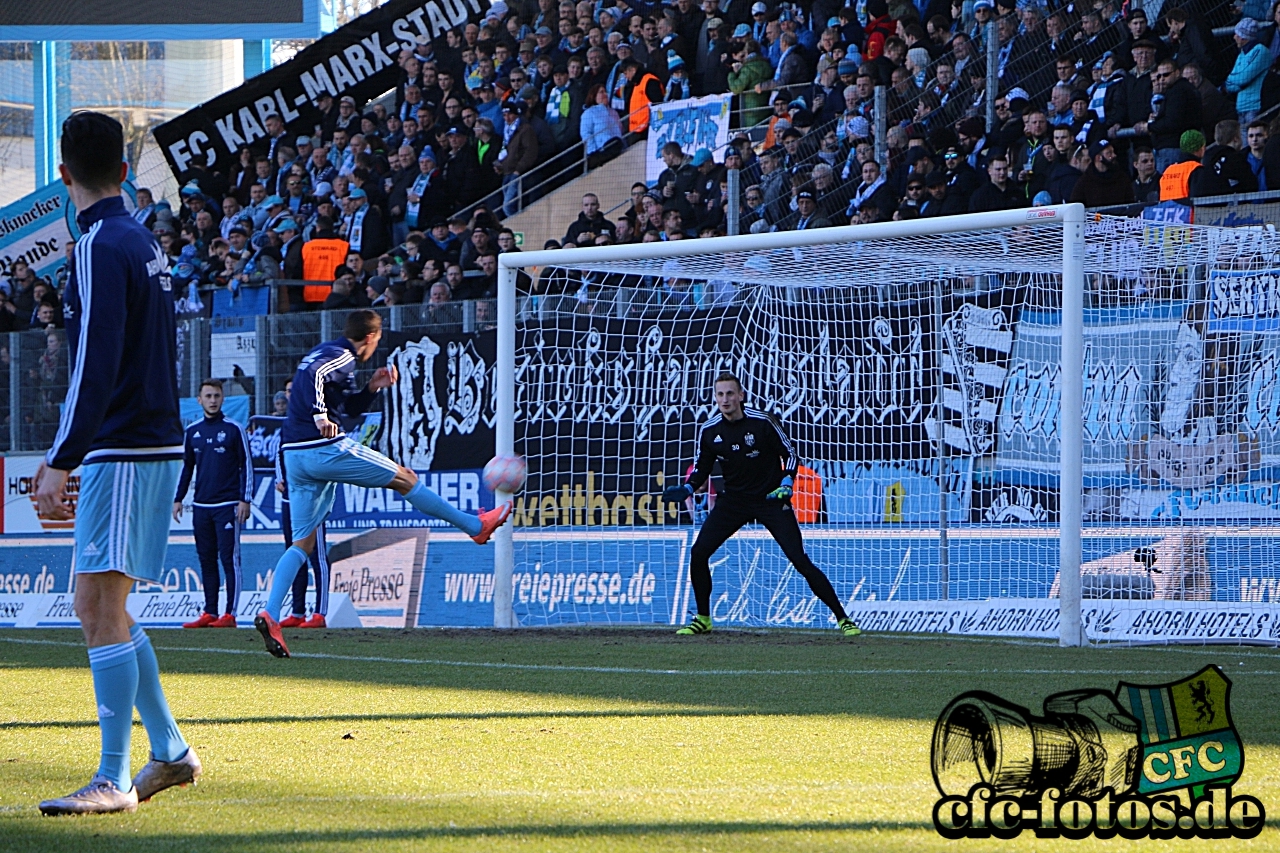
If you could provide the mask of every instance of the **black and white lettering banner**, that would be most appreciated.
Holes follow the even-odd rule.
[[[398,83],[397,58],[401,50],[414,49],[417,36],[443,41],[444,32],[481,19],[490,6],[490,0],[392,0],[301,50],[292,60],[268,71],[154,129],[154,136],[172,171],[180,178],[195,163],[225,174],[235,161],[238,149],[266,138],[266,117],[277,114],[284,120],[289,139],[312,133],[321,113],[313,104],[322,92],[337,99],[348,94],[360,103],[386,92]]]

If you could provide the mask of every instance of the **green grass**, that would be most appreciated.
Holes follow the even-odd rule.
[[[0,851],[397,851],[404,850],[697,851],[952,850],[958,845],[936,836],[929,817],[936,795],[929,772],[929,742],[936,714],[962,690],[986,689],[1036,710],[1048,692],[1089,686],[1113,689],[1118,679],[1167,682],[1217,662],[1234,678],[1232,709],[1246,746],[1246,769],[1237,790],[1257,795],[1271,810],[1266,831],[1252,842],[1214,841],[1214,850],[1280,848],[1276,817],[1280,817],[1280,652],[1254,649],[1062,649],[1046,644],[927,640],[870,635],[851,642],[832,632],[719,633],[680,641],[665,631],[596,629],[575,631],[288,632],[293,651],[334,656],[270,659],[254,632],[152,632],[174,712],[206,765],[200,786],[166,792],[131,816],[45,819],[34,808],[38,800],[80,787],[96,766],[98,742],[91,681],[77,632],[0,632]],[[1067,850],[1118,849],[1125,841],[1038,841],[1029,832],[1015,842],[963,842],[971,849]],[[135,769],[146,759],[146,733],[137,724],[132,748]],[[1197,842],[1143,842],[1144,850]]]

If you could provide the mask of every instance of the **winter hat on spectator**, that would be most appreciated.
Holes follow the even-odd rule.
[[[195,181],[191,181],[182,187],[180,193],[182,197],[201,195],[201,191],[198,185]]]
[[[839,75],[852,75],[857,73],[858,69],[858,65],[855,61],[848,59],[841,59],[837,66],[837,71]]]
[[[1180,138],[1180,148],[1182,152],[1189,154],[1193,154],[1206,146],[1206,138],[1203,133],[1197,130],[1189,130],[1184,132]]]
[[[749,37],[751,33],[750,27],[744,23],[737,25],[732,35],[732,38],[737,39],[744,39]]]
[[[995,5],[992,0],[975,0],[973,7],[974,11],[981,9],[993,10]]]
[[[1071,103],[1073,104],[1078,101],[1083,101],[1087,104],[1090,100],[1090,95],[1085,89],[1077,89],[1072,92],[1071,97]]]
[[[1234,29],[1234,35],[1240,38],[1252,40],[1256,39],[1258,31],[1258,22],[1252,18],[1246,17],[1240,20],[1236,25]]]
[[[706,23],[708,30],[722,28],[724,24],[723,20],[719,18],[710,18]]]
[[[801,190],[797,195],[797,199],[803,199],[816,200],[813,192],[809,190]]]
[[[696,151],[692,159],[692,164],[695,168],[700,167],[713,160],[713,156],[710,150],[702,148]]]
[[[925,179],[925,183],[926,187],[932,187],[947,184],[947,179],[944,172],[938,170],[934,170],[927,175]]]
[[[380,295],[390,286],[390,281],[386,276],[375,275],[368,279],[367,285]]]
[[[1095,158],[1110,146],[1110,142],[1106,139],[1101,139],[1094,142],[1089,148],[1089,157]],[[1200,137],[1202,144],[1204,138],[1201,133]],[[1195,131],[1188,131],[1188,133],[1199,133]]]
[[[243,225],[234,225],[229,229],[228,234],[239,234],[248,238],[249,232]],[[172,228],[170,228],[170,233],[172,233]]]
[[[1040,191],[1033,197],[1033,206],[1044,206],[1053,204],[1052,196],[1046,191]]]
[[[849,134],[853,139],[868,138],[871,134],[871,129],[869,121],[864,117],[860,116],[856,116],[849,121],[848,126]]]
[[[791,119],[793,127],[811,127],[814,123],[815,119],[813,113],[807,109],[801,108],[792,114]]]
[[[538,96],[537,89],[531,84],[526,84],[519,90],[518,97],[522,100],[537,100]]]
[[[668,51],[667,62],[668,69],[671,73],[677,70],[684,70],[685,62],[675,51]]]
[[[960,135],[972,138],[982,138],[985,134],[985,125],[981,118],[971,117],[961,121],[956,130]]]

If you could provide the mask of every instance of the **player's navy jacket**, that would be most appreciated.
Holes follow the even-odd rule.
[[[186,429],[184,445],[184,464],[177,488],[175,502],[181,502],[187,493],[194,468],[196,481],[193,505],[206,508],[230,505],[243,501],[252,502],[253,478],[252,455],[246,432],[241,425],[227,418],[221,412],[212,417],[206,416]]]
[[[716,462],[720,462],[726,495],[762,499],[779,486],[784,475],[794,477],[799,463],[785,434],[772,416],[759,410],[743,407],[744,417],[734,421],[725,420],[718,412],[705,423],[699,432],[697,461],[687,481],[696,491],[708,478]]]
[[[59,428],[45,461],[53,468],[70,471],[83,462],[174,460],[181,459],[183,434],[179,412],[175,308],[166,258],[152,234],[127,212],[121,197],[105,198],[79,213],[77,221],[83,233],[74,250],[64,304],[65,327],[72,360],[68,390]]]
[[[376,396],[370,389],[357,390],[355,375],[357,361],[354,347],[349,340],[343,338],[320,344],[301,360],[294,378],[281,438],[282,446],[292,448],[319,446],[338,441],[344,434],[338,414],[361,415]],[[322,415],[339,426],[338,436],[329,440],[322,437],[313,419]]]

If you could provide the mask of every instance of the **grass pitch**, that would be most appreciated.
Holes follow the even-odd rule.
[[[35,803],[83,785],[96,767],[98,742],[90,676],[78,631],[0,631],[0,851],[396,851],[405,850],[812,851],[988,849],[1088,850],[1136,844],[1156,850],[1205,842],[1041,841],[1028,832],[1016,841],[947,842],[933,831],[929,744],[935,717],[950,698],[965,690],[985,689],[1038,711],[1044,695],[1057,690],[1176,680],[1214,662],[1234,678],[1232,709],[1247,752],[1238,791],[1258,796],[1269,809],[1268,827],[1253,841],[1212,841],[1214,849],[1280,849],[1280,651],[1252,649],[1060,649],[1052,645],[867,636],[851,642],[832,632],[730,633],[678,640],[666,630],[590,629],[573,631],[287,632],[295,659],[270,659],[254,631],[152,631],[172,707],[206,765],[200,786],[163,793],[132,816],[42,819]],[[146,760],[146,732],[134,725],[134,770]]]

